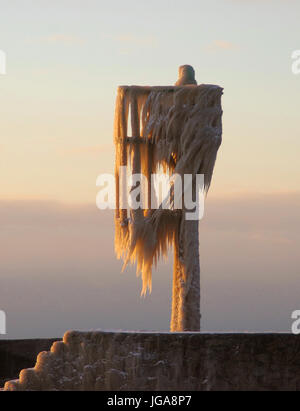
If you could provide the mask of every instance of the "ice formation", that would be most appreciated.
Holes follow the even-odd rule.
[[[157,86],[153,87],[123,86],[118,87],[115,114],[114,139],[116,148],[115,172],[117,185],[116,190],[117,206],[115,218],[115,249],[117,257],[124,259],[124,266],[130,262],[137,263],[137,274],[141,273],[143,282],[142,293],[151,292],[152,282],[152,268],[161,256],[165,256],[169,247],[174,245],[173,296],[171,326],[171,331],[200,330],[200,280],[198,226],[198,221],[186,221],[185,215],[186,209],[179,210],[151,209],[149,200],[145,209],[129,210],[123,208],[121,202],[121,190],[119,182],[119,167],[130,165],[132,174],[142,173],[148,179],[148,191],[152,174],[162,169],[171,175],[204,174],[205,191],[209,189],[218,149],[221,143],[222,129],[221,116],[222,118],[221,97],[223,89],[215,85],[197,85],[193,78],[193,70],[191,66],[182,66],[180,70],[183,80],[177,82],[178,86]],[[131,137],[129,137],[129,113],[131,122]]]
[[[180,333],[125,332],[92,331],[88,332],[69,331],[64,336],[63,341],[55,342],[50,352],[44,351],[39,354],[34,368],[21,370],[19,379],[6,382],[4,391],[62,391],[66,390],[83,391],[208,391],[283,390],[287,391],[300,390],[299,375],[300,363],[299,348],[299,337],[291,334],[264,333],[260,334],[242,333],[226,334]]]

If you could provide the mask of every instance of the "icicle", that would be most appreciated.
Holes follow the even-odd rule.
[[[176,173],[182,176],[186,174],[204,174],[205,191],[209,189],[217,153],[221,140],[222,131],[221,124],[222,111],[221,106],[222,88],[212,85],[161,87],[119,87],[118,92],[115,117],[116,173],[116,180],[119,175],[118,169],[120,165],[127,165],[130,160],[133,174],[142,172],[148,179],[147,191],[151,186],[151,173],[155,173],[160,167],[171,174]],[[143,282],[142,294],[151,289],[152,266],[156,264],[160,257],[166,256],[168,248],[174,245],[180,228],[180,222],[184,217],[181,210],[150,210],[150,195],[148,191],[148,202],[145,210],[131,210],[129,222],[127,218],[127,210],[119,209],[119,188],[117,183],[117,201],[115,245],[117,256],[124,259],[124,266],[129,262],[137,262],[137,273],[141,273]],[[128,112],[130,106],[132,136],[130,141],[127,130]],[[130,159],[127,156],[127,147]]]

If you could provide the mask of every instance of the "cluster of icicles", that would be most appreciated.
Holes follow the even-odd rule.
[[[152,266],[156,264],[160,256],[165,256],[169,247],[175,244],[178,234],[178,229],[182,215],[182,210],[151,209],[149,204],[145,209],[129,210],[121,208],[120,203],[119,171],[121,166],[130,166],[132,174],[142,173],[150,182],[152,173],[156,173],[160,168],[172,175],[176,173],[182,176],[186,174],[204,174],[204,187],[208,190],[211,180],[218,149],[221,143],[222,128],[221,121],[222,113],[221,102],[222,88],[214,85],[191,85],[186,86],[151,87],[123,86],[118,88],[115,113],[114,139],[116,148],[115,176],[117,184],[116,189],[115,246],[117,257],[124,259],[124,268],[128,262],[137,263],[137,274],[141,274],[143,282],[142,294],[146,293],[148,288],[151,293],[152,281]],[[132,136],[128,137],[128,130],[129,112],[130,116]]]

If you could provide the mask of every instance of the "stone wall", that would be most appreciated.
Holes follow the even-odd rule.
[[[19,380],[7,382],[4,390],[300,390],[300,337],[289,334],[212,334],[190,333],[106,332],[84,332],[68,331],[61,342],[54,343],[50,352],[43,352],[39,354],[34,368],[21,371]]]
[[[7,380],[17,378],[21,369],[26,368],[33,367],[36,361],[36,358],[39,352],[46,350],[50,350],[51,346],[57,339],[28,339],[24,340],[0,340],[0,387],[2,387]]]

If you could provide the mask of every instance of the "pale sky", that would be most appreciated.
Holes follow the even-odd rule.
[[[172,261],[160,267],[154,276],[153,294],[144,301],[139,296],[141,282],[135,278],[134,267],[121,276],[121,263],[114,257],[112,213],[102,214],[96,207],[96,179],[99,174],[113,172],[114,152],[112,141],[115,93],[118,84],[165,85],[176,83],[179,65],[193,64],[198,83],[218,84],[224,88],[223,105],[223,142],[219,152],[204,219],[200,224],[202,303],[204,330],[239,331],[290,330],[290,312],[299,308],[299,233],[300,130],[299,115],[300,76],[292,73],[292,52],[300,48],[299,24],[300,2],[295,0],[201,0],[185,2],[176,0],[128,1],[76,0],[0,0],[0,49],[7,55],[7,75],[0,75],[0,169],[1,175],[0,212],[0,309],[7,311],[8,337],[60,336],[68,328],[97,328],[168,329],[170,300]]]
[[[60,337],[69,329],[89,330],[94,329],[168,330],[171,310],[172,272],[173,267],[172,256],[165,262],[160,263],[158,269],[153,271],[153,292],[141,299],[141,278],[136,278],[135,267],[129,267],[121,274],[122,262],[115,258],[113,243],[113,214],[109,211],[100,212],[93,206],[63,206],[55,203],[34,201],[18,202],[1,201],[0,206],[0,247],[1,253],[0,306],[7,314],[7,335],[1,338]],[[300,205],[300,194],[277,195],[273,194],[221,200],[208,197],[206,216],[200,223],[201,296],[202,330],[223,332],[236,331],[262,332],[267,331],[278,331],[291,332],[291,312],[300,308],[299,255],[300,231],[299,213]]]
[[[190,1],[187,6],[183,1],[81,1],[13,0],[0,2],[1,8],[0,25],[1,29],[0,48],[7,53],[7,76],[0,76],[1,132],[0,148],[2,185],[1,197],[7,199],[31,198],[57,200],[69,203],[94,203],[96,193],[95,180],[99,173],[113,171],[114,153],[112,143],[113,114],[116,88],[120,84],[173,84],[177,79],[177,66],[188,63],[194,66],[198,83],[215,83],[223,87],[224,134],[210,195],[232,193],[297,191],[299,187],[300,168],[297,162],[300,146],[298,113],[300,82],[300,76],[293,75],[291,69],[291,52],[299,47],[299,27],[300,3],[292,0],[230,0]]]

